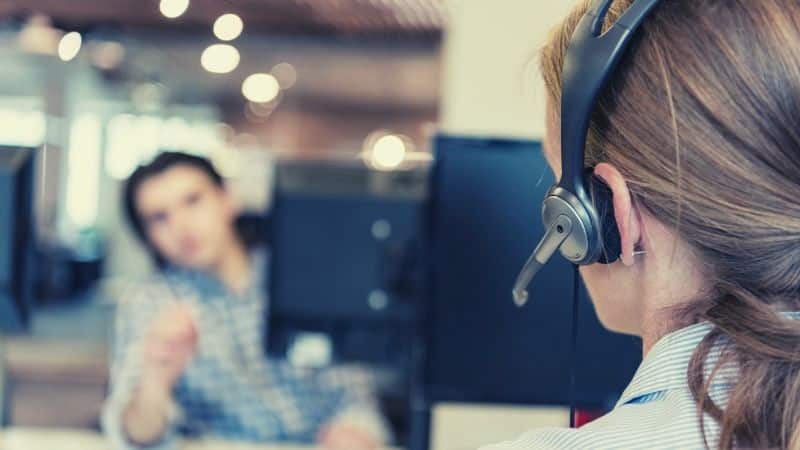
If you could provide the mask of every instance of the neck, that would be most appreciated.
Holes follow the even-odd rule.
[[[643,357],[646,357],[654,345],[664,336],[669,333],[669,330],[664,329],[664,325],[659,325],[657,320],[652,319],[650,320],[646,320],[642,330],[641,336],[643,348]]]
[[[689,313],[687,315],[687,307],[695,302],[691,300],[684,300],[680,301],[673,298],[663,298],[659,301],[655,302],[645,302],[645,307],[642,314],[642,326],[639,334],[642,340],[643,350],[643,356],[646,356],[655,344],[664,336],[674,331],[690,325],[696,322]]]
[[[247,288],[251,281],[250,261],[246,250],[243,244],[239,240],[234,238],[223,253],[217,264],[212,269],[212,273],[230,290],[237,293],[241,292]]]
[[[643,259],[638,267],[640,272],[635,278],[640,281],[638,287],[641,309],[638,313],[641,326],[638,333],[642,339],[643,357],[647,355],[654,345],[663,337],[671,332],[689,325],[696,320],[687,311],[703,297],[707,282],[700,266],[696,263],[693,255],[689,249],[678,243],[671,244],[667,243],[657,248],[651,244],[647,244],[650,256]]]

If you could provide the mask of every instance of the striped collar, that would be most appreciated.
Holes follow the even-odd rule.
[[[694,351],[701,341],[712,329],[711,324],[704,322],[681,329],[668,334],[660,339],[653,347],[638,368],[631,382],[625,390],[617,403],[617,407],[625,404],[638,397],[656,392],[685,387],[687,383],[687,373],[690,360]]]
[[[690,361],[695,350],[702,340],[712,329],[712,325],[706,321],[670,333],[660,339],[653,347],[638,368],[631,382],[625,390],[617,403],[617,408],[641,397],[676,389],[688,389],[687,373]],[[711,389],[725,388],[732,380],[727,376],[715,378],[712,382]],[[789,318],[800,319],[800,312],[785,312],[781,315]],[[712,360],[718,357],[718,353],[712,352],[706,362],[706,367],[714,366]]]

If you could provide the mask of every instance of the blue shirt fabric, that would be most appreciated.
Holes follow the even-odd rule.
[[[268,304],[263,282],[268,258],[266,251],[257,251],[251,257],[253,274],[251,287],[241,294],[233,294],[212,276],[200,272],[170,268],[131,288],[117,306],[115,336],[111,366],[111,388],[101,419],[112,448],[120,450],[138,449],[127,440],[122,425],[122,415],[137,387],[141,370],[143,339],[155,317],[171,303],[183,303],[191,306],[198,335],[198,352],[172,392],[175,401],[167,434],[158,445],[147,448],[174,449],[178,436],[209,437],[239,441],[312,443],[323,428],[334,423],[357,427],[370,434],[382,444],[389,440],[389,432],[375,401],[375,374],[369,368],[358,366],[333,366],[321,368],[297,367],[285,360],[267,359],[264,353],[265,321]]]

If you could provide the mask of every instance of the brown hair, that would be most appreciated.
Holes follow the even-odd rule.
[[[779,311],[800,310],[800,44],[800,4],[795,0],[665,0],[646,22],[595,109],[587,141],[586,166],[609,161],[625,176],[637,204],[665,224],[671,223],[696,254],[708,277],[707,294],[674,318],[673,329],[703,320],[715,325],[693,355],[686,378],[698,404],[700,425],[705,438],[704,411],[720,423],[719,448],[752,447],[800,448],[800,322],[782,316]],[[557,29],[542,53],[542,71],[554,106],[559,107],[562,66],[569,39],[588,6],[584,0]],[[734,363],[739,374],[724,405],[717,405],[708,394],[716,369]],[[633,1],[615,1],[607,20],[611,24]],[[714,367],[703,369],[710,353],[718,347],[722,355]]]

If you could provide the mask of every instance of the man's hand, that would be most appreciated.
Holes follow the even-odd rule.
[[[172,402],[172,389],[189,364],[196,353],[198,337],[196,328],[189,307],[185,305],[175,305],[168,308],[158,316],[145,337],[142,374],[138,388],[124,413],[123,421],[125,431],[131,441],[141,445],[153,444],[163,437],[167,427],[167,415]]]
[[[145,339],[142,383],[165,387],[168,391],[172,388],[188,366],[195,354],[197,347],[198,336],[190,308],[186,305],[180,304],[169,307],[158,316],[152,325]]]
[[[378,443],[368,432],[362,430],[355,426],[334,424],[326,428],[320,435],[319,444],[327,450],[378,450],[380,447]]]

